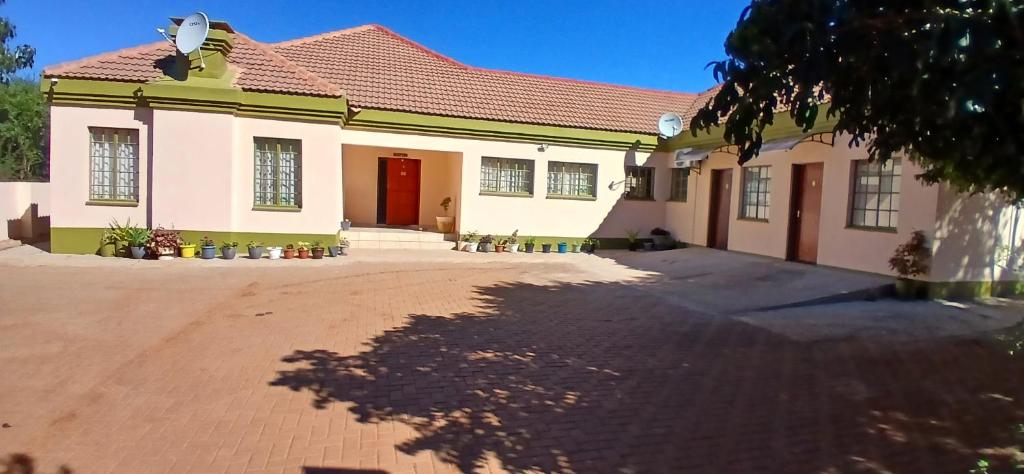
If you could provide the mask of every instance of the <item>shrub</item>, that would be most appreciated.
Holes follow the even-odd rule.
[[[890,268],[898,274],[902,278],[911,277],[927,273],[929,270],[929,262],[931,255],[930,250],[927,246],[927,240],[923,231],[918,230],[913,232],[909,240],[905,243],[898,246],[889,261]]]

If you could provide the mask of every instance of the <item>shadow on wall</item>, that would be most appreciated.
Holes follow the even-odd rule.
[[[613,193],[617,195],[617,200],[598,225],[587,237],[596,238],[612,238],[617,240],[604,243],[606,248],[626,248],[627,231],[634,230],[645,240],[650,241],[649,231],[657,227],[665,227],[665,212],[663,190],[667,190],[670,182],[669,168],[664,167],[663,156],[653,153],[645,160],[639,160],[635,146],[625,152],[623,159],[623,169],[633,166],[645,166],[655,168],[653,189],[655,200],[631,200],[623,197],[626,187],[625,179],[600,181],[596,183],[598,193]]]
[[[29,243],[40,242],[49,240],[50,221],[50,216],[39,216],[38,204],[33,203],[25,210],[18,219],[7,219],[7,235],[9,239],[15,240],[19,240],[25,243]]]
[[[947,191],[940,196],[940,210],[945,210],[939,217],[940,232],[935,246],[931,272],[932,279],[948,281],[987,281],[1013,278],[1012,273],[1006,268],[1007,264],[1001,256],[1001,247],[1009,248],[1013,243],[1019,253],[1024,223],[1022,213],[998,195],[977,195],[968,197]]]
[[[344,402],[361,423],[402,422],[416,434],[397,448],[409,455],[426,449],[465,472],[483,467],[487,459],[496,458],[509,471],[808,472],[830,471],[967,472],[981,453],[1004,464],[1011,454],[997,448],[1012,445],[1013,433],[1001,428],[1024,419],[1024,368],[1001,350],[975,341],[948,339],[926,343],[874,344],[853,340],[801,344],[734,320],[686,312],[635,286],[618,283],[563,284],[550,287],[519,283],[477,287],[476,312],[447,315],[413,314],[407,325],[373,338],[364,352],[345,357],[327,348],[300,349],[282,359],[288,366],[269,384],[312,393],[317,410]]]

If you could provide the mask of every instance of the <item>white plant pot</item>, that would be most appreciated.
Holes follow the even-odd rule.
[[[508,244],[507,249],[508,252],[513,253],[518,253],[519,243],[514,243],[516,244]]]
[[[282,247],[267,247],[268,257],[270,259],[280,259],[282,252]]]
[[[463,244],[462,250],[468,252],[473,253],[477,252],[478,247],[478,243],[476,242],[469,242]]]

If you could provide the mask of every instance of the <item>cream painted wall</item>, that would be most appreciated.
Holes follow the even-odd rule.
[[[90,108],[58,106],[50,106],[50,147],[51,227],[106,227],[114,218],[123,224],[129,219],[134,223],[143,224],[147,222],[149,151],[148,144],[152,112],[148,109]],[[139,150],[139,193],[140,205],[136,207],[92,206],[85,204],[89,200],[90,166],[90,126],[131,129],[138,130],[140,143]]]
[[[944,184],[940,189],[936,230],[932,244],[933,252],[931,279],[938,281],[980,281],[1017,279],[1016,275],[1006,268],[1006,263],[1000,256],[1000,247],[1013,245],[1018,252],[1024,242],[1024,212],[1010,204],[1000,194],[992,193],[969,196],[953,190]]]
[[[419,225],[426,228],[436,228],[435,216],[444,214],[439,204],[448,195],[458,202],[459,178],[453,171],[461,169],[461,154],[453,152],[352,145],[343,145],[343,164],[345,172],[344,190],[345,198],[345,217],[357,224],[375,224],[377,219],[377,201],[378,157],[393,157],[396,153],[405,154],[405,158],[419,160],[421,169]],[[455,209],[449,209],[450,214],[455,215]]]
[[[28,239],[44,235],[48,230],[45,219],[40,223],[40,218],[46,218],[51,215],[50,183],[44,182],[0,182],[0,240],[11,239]],[[32,205],[36,205],[36,216],[32,215]]]
[[[665,199],[668,193],[667,155],[560,146],[549,146],[546,151],[539,151],[539,143],[519,143],[343,129],[341,133],[346,155],[346,177],[367,166],[351,167],[347,160],[351,145],[375,147],[384,142],[389,146],[382,151],[414,150],[408,152],[411,158],[415,150],[435,150],[461,155],[459,195],[456,199],[457,223],[460,231],[506,235],[519,228],[522,236],[533,235],[569,237],[625,237],[627,229],[639,229],[644,234],[663,223]],[[534,160],[534,195],[529,198],[481,195],[479,189],[480,163],[483,156],[527,159]],[[546,171],[548,161],[598,163],[597,200],[591,201],[550,199],[546,198]],[[657,201],[625,201],[620,198],[626,162],[658,167],[655,177]],[[357,222],[373,214],[368,214],[369,209],[360,205],[347,210],[353,221]],[[361,185],[354,191],[349,186],[351,179],[346,178],[346,198],[351,201],[353,193],[361,195],[368,192]],[[420,215],[432,218],[439,209],[427,209]],[[423,205],[436,207],[432,200],[423,199]],[[369,188],[375,197],[375,180]],[[615,184],[615,190],[609,190],[609,184]],[[451,175],[456,176],[456,169],[451,169]]]
[[[819,264],[887,274],[891,274],[887,262],[896,246],[906,241],[914,230],[922,229],[930,236],[934,234],[938,187],[923,185],[913,178],[921,169],[904,159],[901,180],[901,209],[899,226],[896,233],[848,228],[848,219],[852,161],[867,158],[865,149],[847,147],[845,139],[837,138],[835,147],[814,143],[801,144],[791,151],[768,152],[749,162],[746,166],[772,166],[770,206],[770,219],[766,222],[738,219],[741,200],[742,173],[733,154],[714,153],[704,162],[699,175],[690,174],[688,203],[669,203],[666,208],[666,227],[687,241],[700,245],[707,245],[707,234],[711,169],[733,168],[733,181],[730,214],[729,249],[779,258],[786,258],[789,224],[790,193],[793,164],[824,162],[822,210],[819,234]]]

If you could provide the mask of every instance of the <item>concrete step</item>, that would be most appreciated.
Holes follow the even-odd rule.
[[[412,249],[435,250],[453,250],[456,243],[444,241],[439,242],[393,241],[382,241],[364,240],[350,241],[350,248],[355,249]]]
[[[399,228],[354,227],[347,231],[343,231],[341,235],[349,240],[351,248],[358,249],[432,249],[445,250],[454,248],[454,242],[457,238],[457,234],[444,234],[427,230]]]

